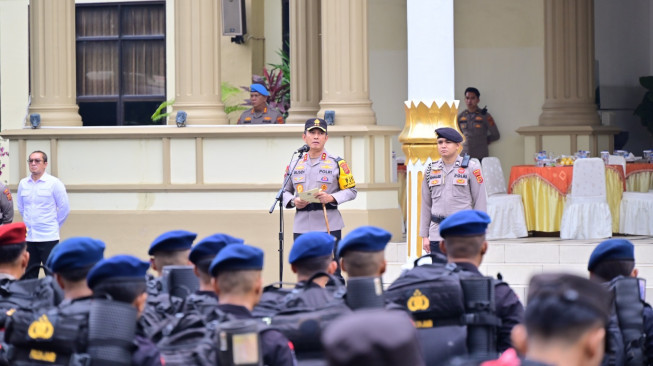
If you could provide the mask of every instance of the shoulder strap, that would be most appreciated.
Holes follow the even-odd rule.
[[[617,317],[624,342],[624,350],[626,358],[626,365],[644,365],[645,357],[644,353],[645,337],[643,319],[643,305],[640,299],[638,278],[622,277],[616,279],[611,282],[615,296],[615,304]]]
[[[432,187],[429,185],[428,184],[430,180],[430,175],[432,170],[432,166],[433,162],[430,162],[427,166],[425,174],[425,177],[426,183],[429,189],[429,191],[432,191]]]

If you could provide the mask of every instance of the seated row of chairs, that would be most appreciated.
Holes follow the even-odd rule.
[[[599,158],[577,159],[573,167],[573,177],[571,191],[567,196],[560,227],[560,238],[565,239],[595,239],[612,237],[612,215],[607,201],[606,180],[606,170],[603,160]],[[495,157],[487,157],[482,160],[482,170],[485,177],[488,200],[487,211],[492,220],[486,235],[488,240],[516,238],[528,236],[522,199],[521,195],[507,194],[507,187],[499,159]],[[623,192],[620,209],[619,232],[623,234],[644,235],[653,235],[653,193]],[[625,172],[625,158],[611,156],[609,164],[622,164]]]

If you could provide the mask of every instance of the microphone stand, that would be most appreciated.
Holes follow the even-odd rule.
[[[290,180],[297,164],[302,158],[304,154],[304,151],[300,151],[297,159],[285,178],[283,183],[275,198],[275,201],[271,207],[268,213],[272,214],[276,205],[278,200],[280,217],[279,220],[280,227],[279,232],[279,277],[280,287],[284,286],[283,285],[283,281],[284,239],[284,230],[283,201],[283,197],[284,189],[286,185]],[[288,166],[291,164],[294,156],[297,152],[293,152],[290,162]]]

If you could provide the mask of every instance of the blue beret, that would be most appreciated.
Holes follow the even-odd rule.
[[[459,143],[463,141],[463,138],[461,134],[456,130],[452,128],[446,127],[442,128],[439,128],[435,130],[436,134],[437,134],[437,138],[444,138],[453,142]]]
[[[591,254],[588,263],[588,270],[592,271],[597,264],[606,260],[634,260],[634,247],[632,243],[625,239],[609,239],[598,244]]]
[[[256,83],[250,85],[250,92],[257,92],[262,95],[264,96],[268,96],[270,95],[268,91],[264,85]]]
[[[245,244],[241,245],[230,245],[221,250],[211,263],[209,270],[213,276],[217,276],[219,271],[228,270],[261,270],[263,267],[264,254],[262,250],[256,247]]]
[[[374,252],[383,251],[390,240],[392,236],[391,233],[381,228],[372,226],[362,226],[353,230],[343,239],[339,243],[337,253],[337,257],[341,257],[345,251],[350,250],[369,252]]]
[[[305,233],[300,236],[294,241],[289,257],[289,263],[292,264],[302,259],[319,257],[330,255],[332,255],[336,238],[324,232],[314,232]]]
[[[159,251],[170,252],[190,249],[194,240],[197,236],[197,234],[183,230],[173,230],[160,235],[151,243],[148,254],[153,256],[155,252]]]
[[[53,272],[58,272],[62,271],[87,267],[100,261],[103,257],[105,247],[105,243],[99,240],[88,237],[71,237],[61,242],[54,247],[46,262],[46,267],[50,268]]]
[[[488,225],[491,221],[490,217],[484,212],[476,210],[462,210],[451,215],[441,222],[439,228],[441,237],[445,238],[448,236],[469,236],[485,234]]]
[[[145,276],[150,264],[133,256],[127,255],[117,255],[113,257],[104,259],[97,263],[90,271],[87,276],[87,281],[88,287],[92,289],[102,281],[116,278],[125,279],[141,279],[145,282]]]
[[[192,263],[197,264],[202,259],[209,257],[213,258],[226,246],[230,244],[244,244],[244,239],[236,238],[226,234],[216,233],[203,239],[193,246],[189,254],[189,259]]]

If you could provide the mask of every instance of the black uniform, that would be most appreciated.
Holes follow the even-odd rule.
[[[276,330],[272,329],[261,332],[261,338],[264,364],[266,365],[285,366],[283,365],[294,366],[295,364],[295,358],[291,350],[288,339]],[[254,318],[248,309],[242,306],[227,304],[220,304],[217,308],[225,313],[233,315],[236,319],[254,319]]]
[[[643,312],[644,332],[646,335],[645,343],[646,349],[646,354],[648,365],[653,365],[653,310],[649,304],[645,303]]]
[[[191,312],[196,312],[201,315],[206,316],[212,313],[214,309],[218,306],[218,295],[211,291],[197,291],[189,295],[185,298],[184,304],[181,310],[182,313],[187,314]]]
[[[501,319],[502,323],[498,330],[497,343],[498,352],[502,352],[511,347],[511,342],[510,337],[512,328],[517,324],[523,321],[524,315],[524,308],[514,291],[506,283],[501,283],[495,287],[495,297],[496,315]],[[470,263],[464,262],[458,262],[455,264],[464,271],[470,272],[476,274],[480,277],[484,276],[479,272],[477,267]]]

